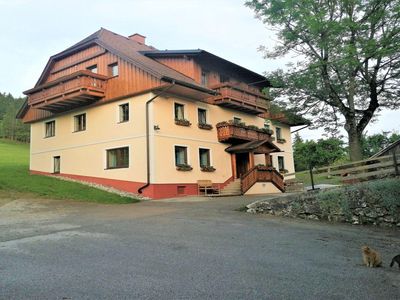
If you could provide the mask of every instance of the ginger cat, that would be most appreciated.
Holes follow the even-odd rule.
[[[362,248],[361,246],[364,264],[368,267],[378,267],[382,266],[382,261],[378,252],[372,249],[367,246],[363,246]]]

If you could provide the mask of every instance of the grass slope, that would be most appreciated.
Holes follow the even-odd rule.
[[[18,194],[29,194],[33,197],[57,199],[67,199],[103,203],[132,203],[140,200],[124,197],[74,182],[63,181],[58,179],[45,176],[33,175],[29,175],[29,145],[16,143],[0,139],[0,197],[13,197]]]
[[[340,185],[342,184],[340,176],[331,176],[331,178],[327,178],[327,175],[313,174],[314,182],[315,185],[320,184],[327,184]],[[297,180],[304,182],[304,186],[311,186],[311,180],[309,171],[304,171],[300,172],[297,172],[295,175]]]

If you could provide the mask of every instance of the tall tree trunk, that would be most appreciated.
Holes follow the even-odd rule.
[[[346,128],[348,135],[349,148],[350,160],[353,161],[357,161],[362,160],[362,146],[361,144],[362,132],[358,132],[357,128],[354,124],[353,126],[349,125],[351,126],[346,126]]]

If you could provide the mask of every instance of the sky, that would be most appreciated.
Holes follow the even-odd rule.
[[[258,50],[261,44],[271,48],[277,41],[273,32],[254,16],[254,12],[244,5],[244,1],[236,0],[112,0],[70,0],[66,1],[34,0],[0,0],[0,92],[9,92],[15,96],[22,96],[24,91],[34,86],[50,56],[55,54],[74,44],[102,27],[126,36],[137,33],[147,36],[146,43],[160,49],[203,49],[259,73],[284,68],[291,58],[272,60],[263,58],[263,53]],[[400,128],[400,110],[381,112],[379,120],[367,127],[368,134],[397,130]],[[317,139],[322,137],[323,130],[310,130],[306,129],[299,132],[304,139]]]

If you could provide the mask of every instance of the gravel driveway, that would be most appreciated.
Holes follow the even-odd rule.
[[[0,299],[400,299],[400,269],[387,267],[391,257],[400,253],[400,232],[395,230],[332,224],[278,218],[272,216],[247,214],[233,210],[260,198],[254,197],[232,197],[228,198],[191,198],[141,202],[137,204],[117,205],[105,205],[63,201],[20,199],[9,202],[3,201],[0,208]],[[360,246],[367,244],[381,252],[384,262],[384,268],[370,269],[361,265]]]

